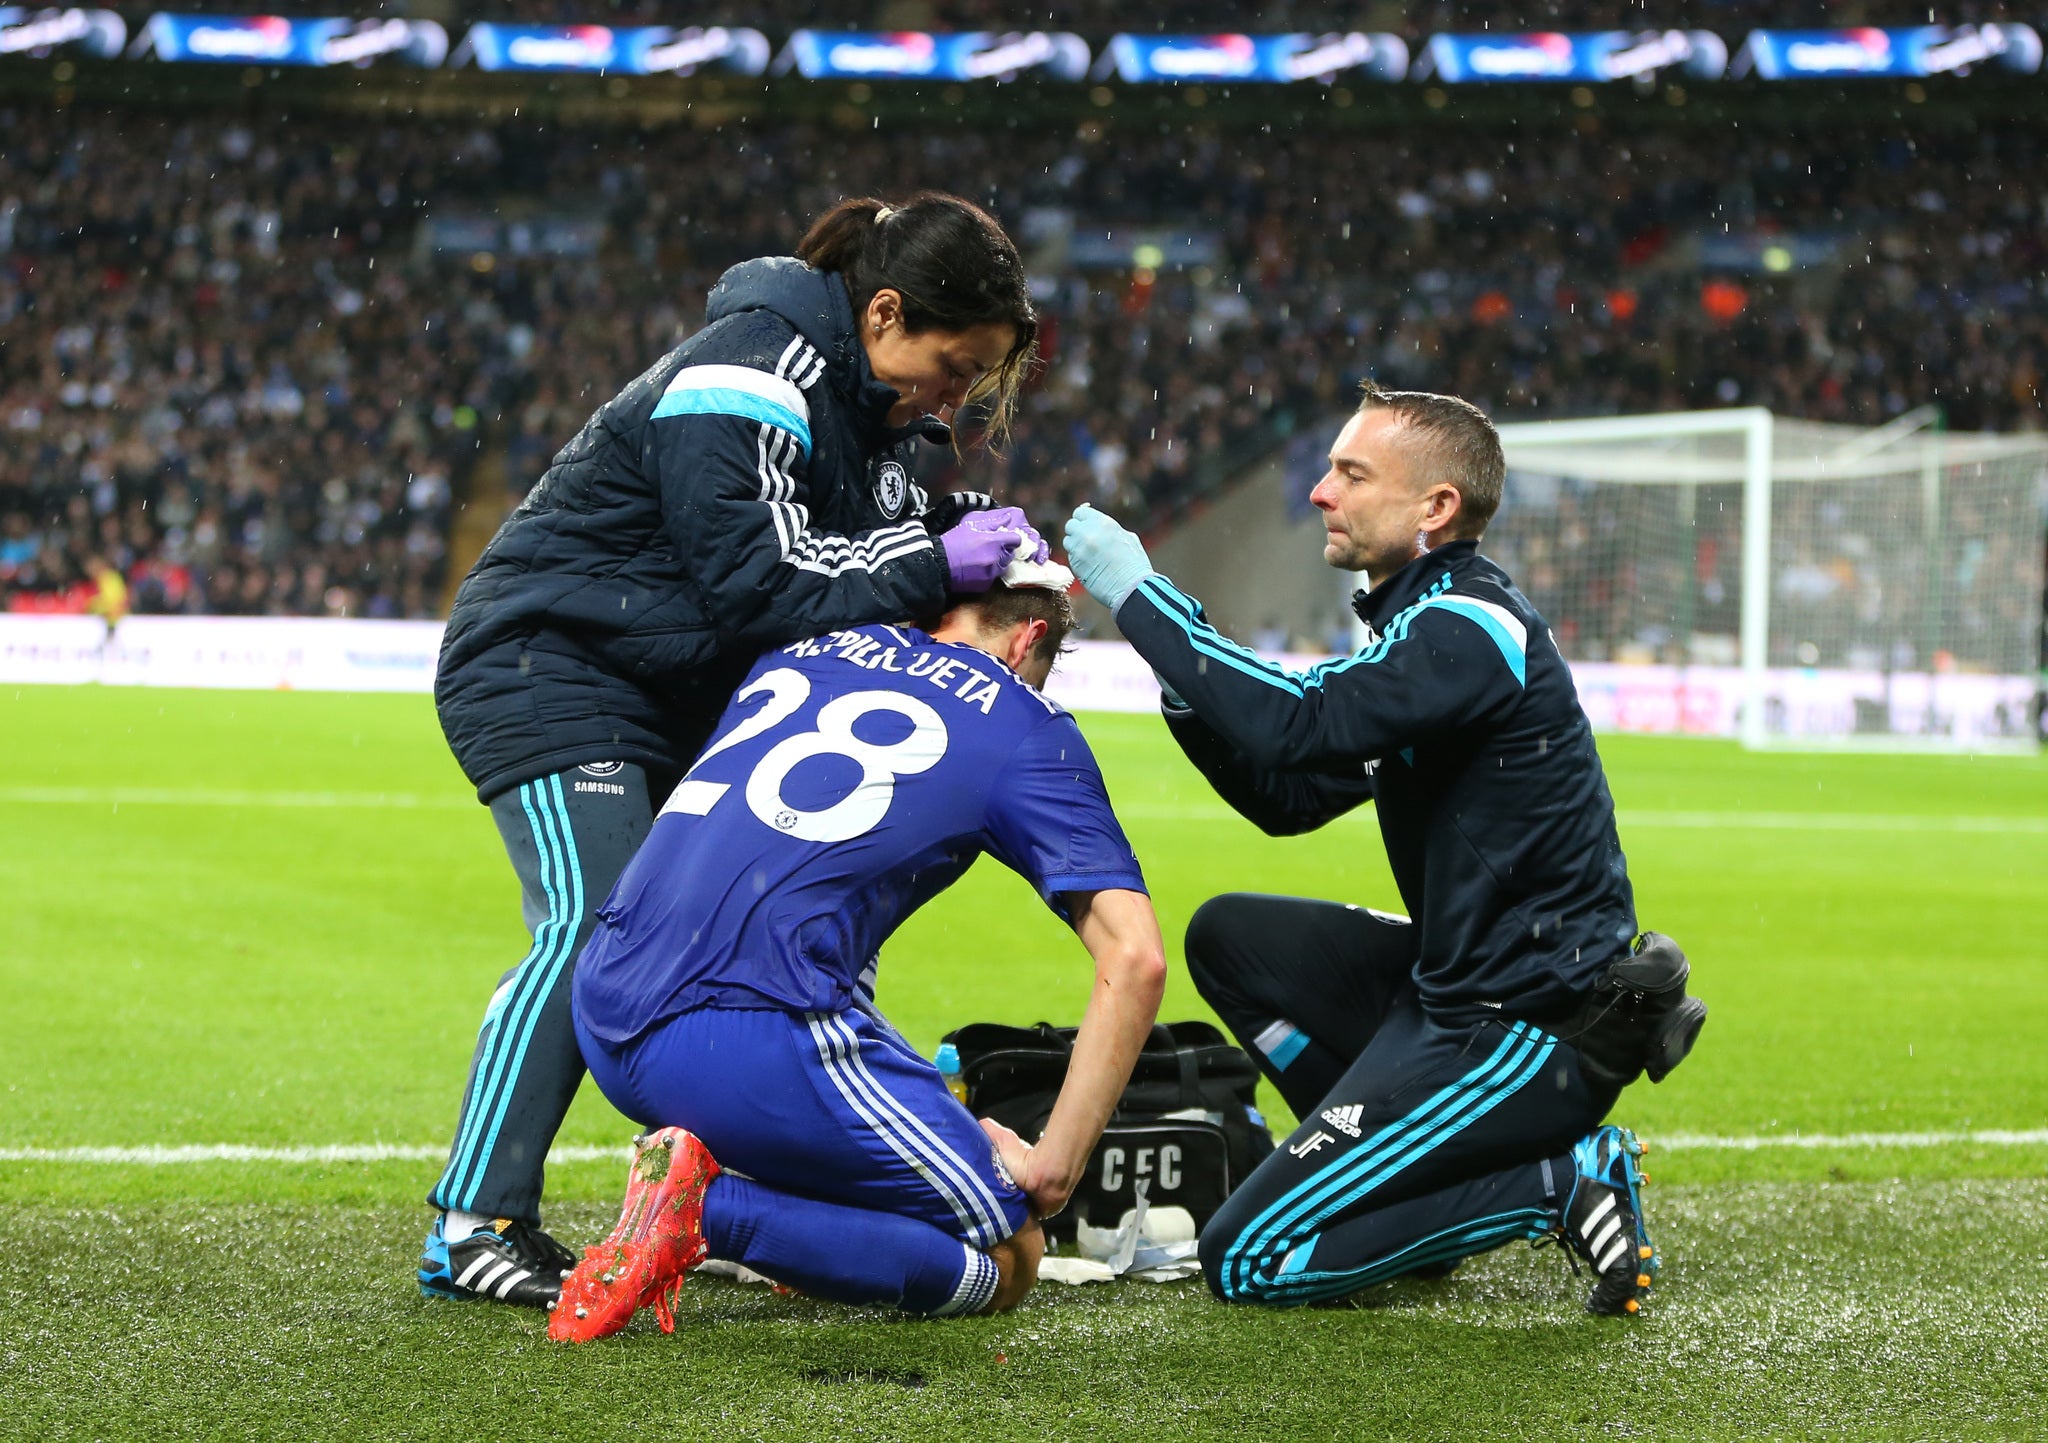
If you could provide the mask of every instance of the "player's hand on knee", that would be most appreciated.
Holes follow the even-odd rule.
[[[1065,1207],[1073,1189],[1073,1180],[1041,1177],[1035,1149],[1010,1128],[990,1118],[982,1118],[979,1123],[990,1138],[1002,1166],[1029,1199],[1035,1216],[1041,1218],[1054,1216]]]
[[[991,1141],[998,1158],[1013,1180],[1019,1180],[1033,1149],[1014,1130],[991,1118],[981,1117],[978,1123]]]

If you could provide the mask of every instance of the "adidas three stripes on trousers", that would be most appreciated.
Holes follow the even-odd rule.
[[[586,1071],[571,1024],[570,1001],[574,961],[592,929],[594,914],[652,826],[654,804],[645,772],[630,763],[598,762],[531,781],[495,798],[489,806],[521,885],[524,920],[533,940],[525,958],[501,979],[486,1008],[465,1086],[448,1164],[428,1198],[432,1206],[538,1223],[545,1157]]]
[[[1328,1299],[1551,1230],[1572,1189],[1571,1146],[1601,1122],[1617,1095],[1582,1078],[1575,1049],[1526,1021],[1500,1016],[1456,1024],[1425,1013],[1412,985],[1413,944],[1409,923],[1340,903],[1234,893],[1208,902],[1190,924],[1185,955],[1195,985],[1279,1089],[1302,1124],[1235,1192],[1201,1232],[1200,1251],[1206,1279],[1223,1300],[1289,1305]]]

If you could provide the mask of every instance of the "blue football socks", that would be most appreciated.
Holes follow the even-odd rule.
[[[707,1190],[703,1218],[710,1256],[738,1263],[809,1295],[845,1303],[893,1306],[919,1314],[941,1315],[979,1311],[994,1296],[998,1269],[991,1258],[938,1228],[918,1219],[800,1197],[727,1173]]]

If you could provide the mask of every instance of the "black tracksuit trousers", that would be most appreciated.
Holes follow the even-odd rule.
[[[1415,953],[1410,923],[1343,903],[1232,893],[1206,903],[1189,924],[1185,956],[1196,986],[1300,1117],[1301,1125],[1235,1192],[1201,1232],[1200,1253],[1206,1279],[1220,1299],[1289,1305],[1339,1297],[1376,1283],[1552,1231],[1573,1190],[1572,1145],[1599,1125],[1618,1094],[1583,1079],[1575,1049],[1529,1021],[1479,1011],[1451,1019],[1424,1011],[1411,981]]]
[[[524,918],[533,940],[525,959],[498,981],[480,1027],[447,1165],[428,1198],[430,1205],[539,1224],[546,1155],[586,1072],[571,1022],[571,985],[575,960],[594,925],[594,914],[648,833],[662,793],[641,767],[630,763],[596,762],[527,782],[495,798],[489,806],[521,884]]]

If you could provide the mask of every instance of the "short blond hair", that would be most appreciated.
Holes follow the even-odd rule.
[[[1502,498],[1506,470],[1503,448],[1496,428],[1478,407],[1460,398],[1418,391],[1385,391],[1370,380],[1363,383],[1357,411],[1388,410],[1415,432],[1422,445],[1427,467],[1424,481],[1450,483],[1461,495],[1461,509],[1453,534],[1462,539],[1478,539],[1495,516]]]

